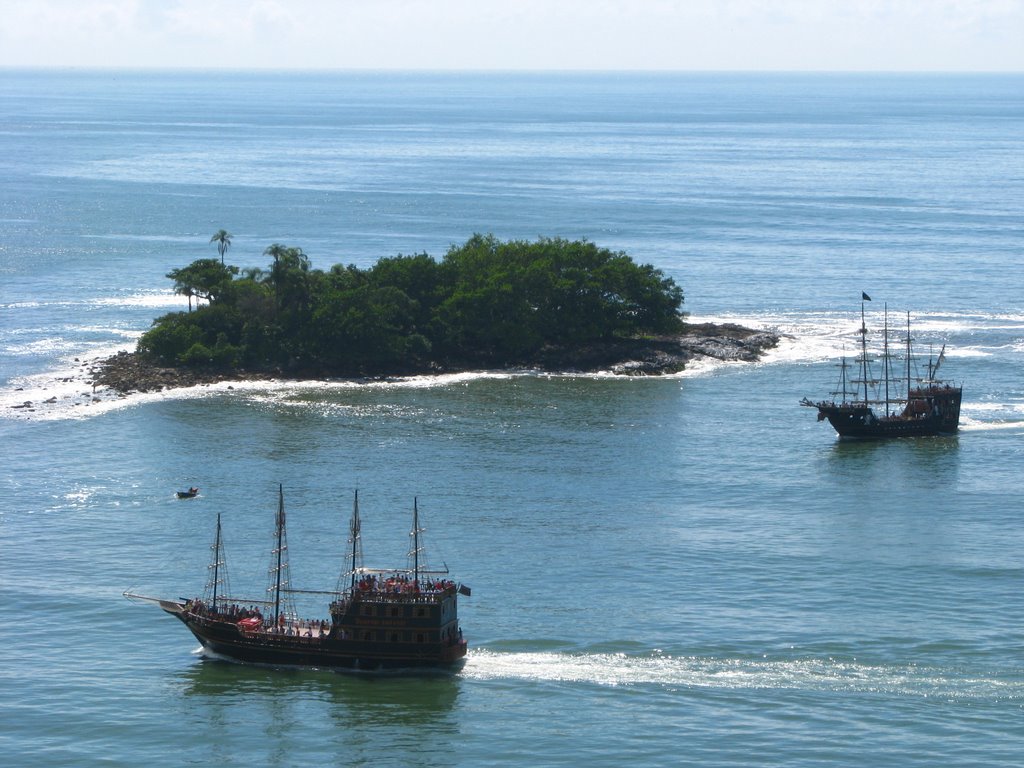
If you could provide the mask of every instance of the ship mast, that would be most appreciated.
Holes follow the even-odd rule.
[[[863,399],[865,406],[868,402],[868,379],[867,356],[867,346],[866,341],[867,333],[865,317],[865,308],[864,301],[869,300],[866,293],[862,293],[862,325],[859,332],[861,336],[861,347],[862,347],[860,359],[861,365],[861,377],[864,395]]]
[[[907,402],[910,403],[911,393],[911,364],[912,346],[911,335],[910,312],[908,309],[907,314],[907,328],[906,351],[906,369],[907,391]]]
[[[212,580],[209,585],[212,589],[211,607],[214,611],[216,610],[218,595],[218,586],[221,581],[220,567],[224,564],[222,558],[222,538],[221,517],[219,512],[217,517],[215,541],[212,547],[213,551],[212,563],[210,567],[213,571]]]
[[[360,541],[361,537],[360,534],[361,526],[359,514],[358,499],[358,490],[355,491],[353,514],[350,529],[351,542],[352,546],[351,557],[351,578],[350,589],[354,592],[356,581],[356,575],[357,569],[361,560]]]
[[[883,375],[885,382],[885,396],[886,416],[890,415],[890,380],[892,376],[891,356],[888,344],[888,324],[887,303],[884,303],[884,310],[883,352]]]
[[[841,388],[842,400],[841,402],[846,403],[850,394],[848,386],[848,375],[847,371],[848,367],[845,355],[841,360],[840,366],[841,370]],[[856,392],[851,393],[855,396]]]
[[[280,617],[280,600],[282,585],[282,570],[287,567],[287,563],[283,560],[287,547],[285,539],[285,514],[283,500],[283,486],[279,484],[279,505],[276,523],[276,542],[275,553],[276,557],[274,595],[274,626],[277,627]]]
[[[414,495],[413,500],[413,574],[414,584],[420,584],[420,510],[417,503],[417,499]]]

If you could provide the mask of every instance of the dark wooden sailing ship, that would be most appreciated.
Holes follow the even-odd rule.
[[[924,375],[914,369],[920,364],[913,351],[909,311],[907,315],[906,337],[903,344],[902,366],[889,342],[888,312],[886,307],[881,354],[875,359],[868,350],[864,303],[871,298],[862,294],[862,323],[860,329],[860,353],[855,361],[858,375],[850,376],[850,366],[844,357],[840,364],[840,383],[831,400],[814,401],[804,398],[800,404],[818,409],[818,421],[827,419],[841,437],[873,439],[946,435],[956,433],[958,429],[963,387],[937,379],[938,370],[945,356],[945,345],[936,358],[929,356]],[[881,364],[881,371],[875,376],[871,365],[876,362]]]
[[[418,505],[414,499],[409,566],[401,569],[373,569],[362,566],[361,529],[357,492],[350,527],[350,567],[334,592],[315,592],[289,588],[283,490],[279,490],[279,503],[271,579],[267,599],[236,598],[224,592],[229,589],[221,533],[221,522],[218,514],[210,580],[201,599],[162,599],[124,592],[128,599],[154,603],[183,622],[209,653],[237,661],[273,665],[356,668],[365,670],[425,667],[456,668],[463,663],[468,649],[458,622],[457,595],[470,595],[470,589],[449,579],[447,570],[429,570],[421,560],[422,549]],[[329,597],[329,619],[299,619],[289,598],[297,593],[320,595]]]

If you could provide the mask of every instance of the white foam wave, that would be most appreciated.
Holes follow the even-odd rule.
[[[750,364],[738,361],[730,361],[720,360],[713,358],[695,358],[687,363],[686,368],[672,376],[682,379],[706,377],[720,371],[732,368],[742,368]]]
[[[188,305],[187,297],[167,291],[144,291],[125,295],[69,300],[31,300],[0,304],[0,309],[10,310],[29,309],[37,309],[46,307],[67,308],[110,307],[168,309],[186,309]]]
[[[690,323],[734,324],[778,334],[781,340],[776,348],[767,351],[761,360],[766,363],[810,363],[854,357],[859,353],[858,331],[860,327],[860,316],[849,312],[786,313],[775,314],[690,316]],[[985,315],[964,313],[960,314],[930,314],[912,315],[913,333],[917,350],[922,353],[931,348],[936,355],[948,339],[959,337],[970,342],[978,333],[996,337],[990,344],[966,343],[950,344],[946,349],[946,357],[979,358],[996,356],[1007,351],[1024,352],[1024,342],[1018,338],[1006,340],[1007,334],[1024,334],[1024,315],[1012,314]],[[870,330],[882,328],[882,311],[867,314],[866,321]],[[890,313],[891,340],[902,338],[898,317]]]
[[[961,418],[959,427],[961,431],[968,432],[994,431],[1011,430],[1024,430],[1024,419],[1011,420],[981,421],[961,415]]]
[[[986,402],[972,402],[969,407],[972,412],[1004,413],[1008,411],[1018,413],[1024,415],[1024,402],[1008,403]]]
[[[88,343],[79,339],[56,335],[33,339],[29,341],[17,343],[17,335],[2,346],[2,353],[13,357],[62,358],[63,366],[72,371],[78,367],[78,362],[75,358],[100,355],[109,350],[111,355],[124,348],[124,342],[137,340],[141,335],[140,331],[95,326],[91,327],[86,326],[76,329],[85,333],[115,337],[125,340],[112,344],[108,341]],[[47,375],[53,376],[74,375],[69,372],[55,371]]]
[[[71,339],[55,336],[51,336],[22,343],[8,343],[4,345],[2,350],[4,354],[14,357],[37,357],[55,355],[68,354],[81,347],[81,343]]]
[[[376,380],[277,380],[229,381],[144,393],[121,394],[102,387],[92,388],[93,369],[97,363],[119,352],[133,349],[134,345],[107,348],[103,353],[85,362],[76,362],[74,368],[22,377],[0,392],[0,417],[46,421],[88,418],[119,409],[153,402],[202,398],[230,393],[246,397],[252,402],[276,406],[310,408],[308,400],[293,400],[295,396],[305,393],[360,389],[403,389],[442,388],[482,380],[506,380],[517,376],[536,375],[531,372],[473,372]]]
[[[72,351],[71,344],[45,340],[26,347],[43,345],[48,352],[56,351],[64,355],[57,368],[49,371],[13,378],[7,387],[0,389],[0,418],[48,420],[83,417],[124,405],[129,400],[106,388],[92,386],[96,364],[120,352],[133,350],[139,333],[132,331],[116,331],[125,341],[115,343],[105,342],[89,346],[87,354],[82,352],[82,343],[76,342]],[[105,333],[112,329],[102,328]]]
[[[945,352],[946,358],[979,358],[992,357],[998,354],[991,348],[986,348],[970,346],[948,348]]]
[[[143,293],[114,297],[107,297],[91,300],[87,303],[94,306],[123,307],[185,309],[188,305],[187,297],[175,293],[159,292]]]
[[[121,242],[129,241],[133,242],[182,243],[196,243],[206,245],[209,241],[198,235],[142,234],[110,233],[108,234],[98,234],[84,235],[83,238],[98,240],[110,240]]]
[[[1024,699],[1024,682],[1017,679],[1010,681],[991,678],[964,678],[952,670],[911,665],[871,665],[833,658],[784,660],[692,657],[677,657],[660,654],[633,656],[622,653],[600,654],[579,654],[548,652],[496,652],[484,648],[471,651],[462,675],[479,680],[525,680],[584,683],[606,686],[652,685],[656,686],[728,689],[786,689],[839,692],[880,692],[931,697]]]

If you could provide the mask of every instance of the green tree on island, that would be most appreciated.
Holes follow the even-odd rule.
[[[189,301],[189,311],[192,311],[191,300],[193,296],[213,303],[229,288],[233,275],[238,274],[238,268],[233,266],[226,266],[213,259],[200,259],[185,267],[173,270],[166,275],[175,282],[174,288],[176,293],[187,296]]]
[[[314,270],[302,249],[275,243],[263,252],[274,260],[268,270],[223,265],[214,259],[202,259],[168,273],[178,293],[189,297],[190,310],[159,317],[139,341],[139,350],[164,364],[234,367],[256,370],[290,370],[335,375],[391,374],[431,370],[441,367],[529,364],[545,350],[567,349],[641,335],[677,333],[681,328],[682,289],[651,265],[638,265],[628,256],[585,241],[542,238],[536,241],[501,241],[490,235],[475,235],[462,246],[452,246],[439,263],[426,254],[383,258],[368,270],[335,264],[329,271]],[[192,296],[208,302],[191,311]]]

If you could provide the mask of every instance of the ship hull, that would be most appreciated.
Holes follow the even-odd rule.
[[[925,409],[917,409],[910,407],[903,414],[877,417],[871,408],[861,404],[817,404],[820,420],[827,419],[840,437],[856,439],[884,439],[906,437],[920,437],[952,435],[958,431],[960,404],[960,392],[958,388],[943,398],[932,398]]]
[[[958,429],[956,424],[950,425],[939,418],[917,419],[909,419],[898,417],[887,419],[867,421],[853,409],[824,409],[819,410],[842,438],[861,439],[884,439],[906,437],[920,437],[954,435]]]
[[[368,670],[430,668],[456,670],[464,664],[468,645],[461,639],[451,643],[385,643],[343,639],[336,633],[309,637],[244,631],[232,622],[203,620],[183,609],[167,611],[183,622],[208,652],[243,663],[279,666],[321,667]]]

